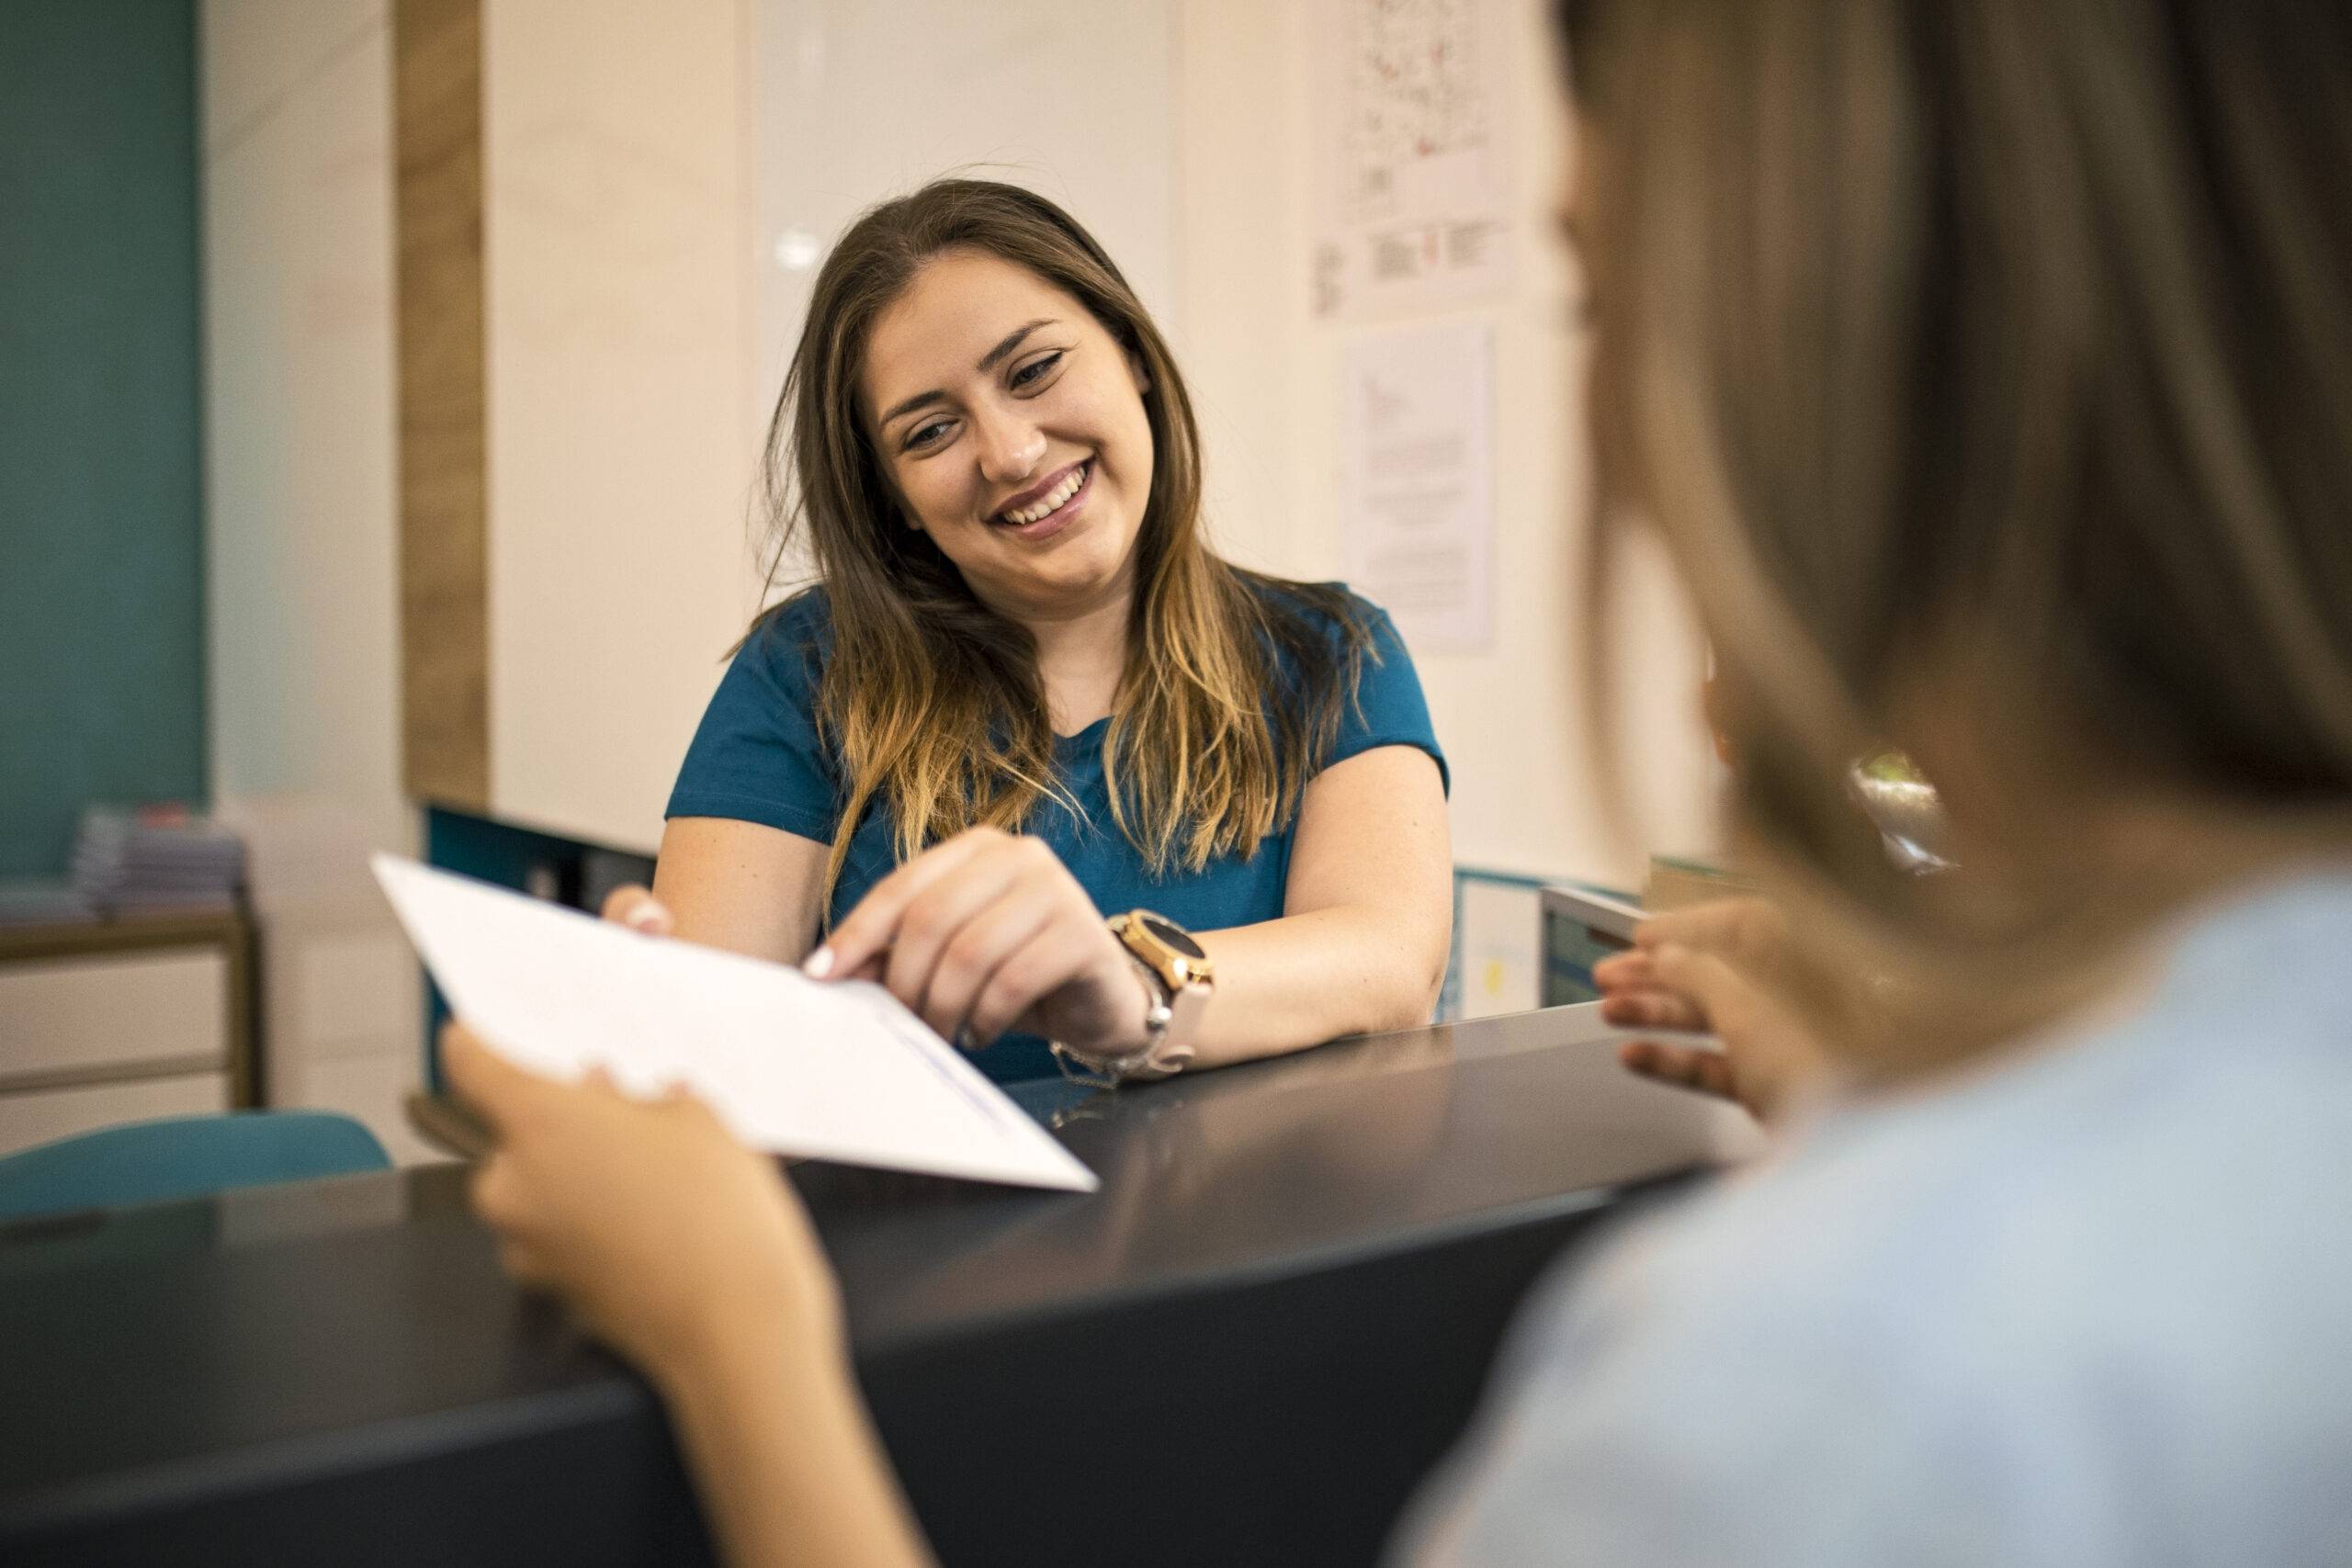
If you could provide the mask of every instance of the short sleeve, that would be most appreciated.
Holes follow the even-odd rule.
[[[840,812],[838,774],[818,733],[815,718],[815,683],[824,644],[825,612],[821,597],[812,592],[763,623],[738,652],[720,682],[688,749],[664,817],[716,817],[753,822],[820,841],[831,840]]]
[[[1354,701],[1343,710],[1340,729],[1326,766],[1377,748],[1402,745],[1423,750],[1438,764],[1442,784],[1450,795],[1450,771],[1435,734],[1419,676],[1402,638],[1387,613],[1359,598],[1355,602],[1372,638],[1363,664]]]

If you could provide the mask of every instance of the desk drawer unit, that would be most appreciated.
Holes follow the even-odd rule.
[[[26,961],[0,967],[0,1153],[122,1120],[225,1109],[229,1096],[229,961],[218,947]]]

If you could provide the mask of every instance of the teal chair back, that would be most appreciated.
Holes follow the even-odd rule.
[[[44,1213],[165,1201],[240,1188],[390,1168],[390,1162],[380,1144],[364,1125],[348,1116],[318,1111],[259,1111],[174,1118],[125,1124],[58,1140],[0,1158],[0,1223]]]

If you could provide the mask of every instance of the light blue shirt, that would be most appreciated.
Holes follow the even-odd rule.
[[[1399,1540],[1400,1555],[1436,1562],[1807,1565],[2261,1565],[2352,1564],[2352,876],[2277,884],[2197,920],[2133,1016],[1941,1092],[1839,1111],[1781,1158],[1631,1228],[1587,1267],[1540,1289],[1499,1365],[1488,1406]]]

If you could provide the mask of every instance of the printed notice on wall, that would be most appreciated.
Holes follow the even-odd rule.
[[[1389,611],[1414,650],[1481,651],[1491,644],[1494,516],[1491,411],[1493,331],[1485,323],[1454,323],[1361,335],[1347,346],[1343,358],[1340,443],[1345,570],[1351,586]]]
[[[1313,296],[1317,315],[1356,317],[1462,306],[1495,296],[1510,285],[1509,173],[1505,155],[1509,112],[1500,23],[1493,0],[1323,0],[1321,15],[1331,47],[1324,51],[1318,92],[1317,134],[1322,223],[1314,256]]]

